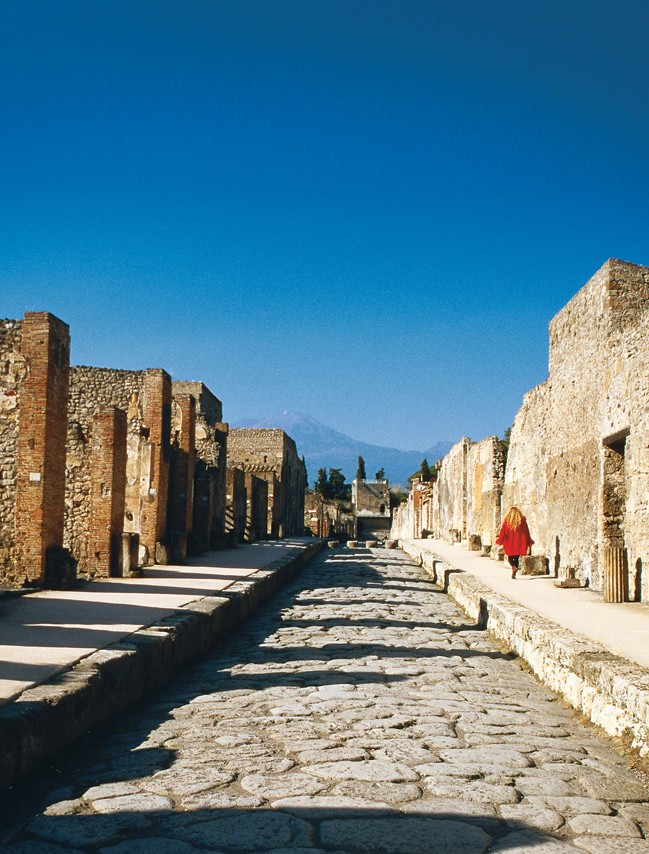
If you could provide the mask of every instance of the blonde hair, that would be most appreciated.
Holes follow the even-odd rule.
[[[516,507],[512,506],[506,515],[503,521],[508,524],[509,528],[515,531],[519,529],[523,523],[524,517],[520,510]]]

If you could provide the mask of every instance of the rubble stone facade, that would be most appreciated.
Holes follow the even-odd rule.
[[[71,368],[67,440],[65,543],[77,561],[79,571],[92,575],[106,575],[106,566],[115,567],[122,532],[138,535],[140,546],[139,564],[149,564],[154,562],[157,542],[166,542],[169,487],[170,441],[172,404],[170,376],[163,370],[130,371],[82,366]],[[90,533],[95,524],[92,513],[104,514],[98,492],[91,500],[93,458],[116,444],[116,460],[120,459],[121,428],[117,419],[112,423],[116,431],[111,441],[106,432],[112,411],[116,408],[126,413],[126,441],[123,512],[121,521],[112,513],[111,543],[113,551],[107,563],[103,554],[99,557],[90,546]],[[116,481],[102,488],[106,496],[119,487],[119,475],[115,472]]]
[[[440,463],[435,480],[424,482],[415,477],[409,499],[398,507],[390,535],[397,539],[418,538],[429,535],[452,542],[470,542],[473,548],[484,548],[491,551],[497,538],[501,520],[501,497],[503,488],[505,468],[502,446],[497,437],[491,436],[476,444],[466,437],[454,445]]]
[[[610,259],[551,321],[549,327],[549,378],[526,395],[512,428],[503,499],[503,510],[515,503],[526,514],[537,552],[550,558],[550,570],[560,577],[573,575],[597,589],[603,588],[603,562],[612,549],[621,549],[629,598],[649,602],[649,538],[647,524],[649,509],[649,385],[647,381],[649,330],[649,268]]]
[[[227,443],[228,425],[222,421],[222,403],[202,382],[173,381],[173,395],[191,395],[195,402],[195,447],[193,521],[190,529],[192,533],[192,552],[199,553],[212,549],[224,548],[227,543],[225,519],[226,505]]]
[[[300,536],[304,533],[304,504],[307,479],[306,466],[298,456],[295,442],[281,428],[231,428],[228,438],[228,464],[241,468],[244,472],[251,472],[269,483],[269,515],[267,531],[271,537]]]

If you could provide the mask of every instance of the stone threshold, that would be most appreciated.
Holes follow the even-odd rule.
[[[613,653],[597,642],[571,631],[494,591],[468,572],[455,568],[431,551],[423,549],[413,541],[399,540],[400,548],[427,571],[434,583],[459,604],[467,615],[526,662],[541,682],[560,695],[574,708],[610,735],[621,739],[641,756],[649,756],[649,669]]]
[[[282,557],[228,586],[217,595],[198,598],[155,623],[134,632],[125,638],[89,655],[75,665],[44,683],[26,690],[17,698],[0,709],[0,788],[9,788],[96,725],[158,689],[254,613],[266,600],[297,575],[301,569],[324,545],[319,540],[300,548],[293,549]]]

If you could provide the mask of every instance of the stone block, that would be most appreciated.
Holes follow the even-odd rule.
[[[398,540],[394,539],[386,539],[385,546],[386,549],[394,549],[398,548]]]
[[[481,536],[474,534],[469,534],[467,542],[467,546],[469,551],[480,551],[482,548]]]
[[[502,546],[496,546],[492,548],[490,554],[493,560],[499,561],[503,561],[505,559],[505,555]]]
[[[354,540],[348,540],[347,543],[347,547],[350,548],[357,548],[358,546],[358,541]]]
[[[365,543],[365,547],[369,549],[370,548],[376,548],[377,546],[377,540],[367,540]]]
[[[539,555],[520,556],[519,567],[521,574],[528,575],[547,575],[549,572],[549,562],[547,557]]]
[[[582,586],[579,579],[566,577],[568,578],[556,579],[554,582],[554,586],[560,588],[578,588]]]
[[[155,563],[161,565],[168,565],[170,561],[169,560],[169,550],[167,546],[158,541],[155,546]]]
[[[338,541],[332,540],[334,541],[328,541],[327,546],[330,548],[336,548],[340,545],[339,541]]]

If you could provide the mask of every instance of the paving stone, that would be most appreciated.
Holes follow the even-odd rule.
[[[72,848],[66,845],[65,847],[58,845],[40,841],[27,841],[5,847],[1,850],[6,854],[82,854],[81,850],[77,848]]]
[[[307,845],[311,842],[313,831],[310,824],[294,817],[270,810],[259,810],[254,812],[244,811],[236,814],[199,822],[193,825],[178,828],[176,835],[183,841],[206,847],[211,851],[216,847],[238,851],[257,851],[265,849],[298,845]]]
[[[355,816],[359,815],[364,811],[393,813],[393,807],[386,803],[375,800],[339,795],[331,795],[329,796],[299,797],[285,798],[271,803],[271,808],[293,813],[308,820],[316,820],[330,818],[332,814],[339,815],[349,813]]]
[[[593,837],[582,837],[574,838],[574,843],[578,851],[586,851],[590,854],[649,854],[649,842],[645,840],[631,839],[616,837],[613,842],[609,838]]]
[[[308,767],[309,773],[325,779],[337,779],[341,780],[350,779],[383,782],[411,782],[419,780],[419,775],[413,770],[402,764],[385,762],[380,760],[368,760],[356,762],[335,762],[318,764]]]
[[[115,813],[135,812],[142,813],[163,810],[172,810],[174,806],[174,801],[167,797],[160,795],[138,792],[137,794],[127,795],[110,798],[97,799],[92,802],[93,807],[97,812],[106,814]]]
[[[568,820],[568,828],[576,834],[586,834],[613,837],[641,837],[640,831],[635,823],[629,819],[621,816],[608,816],[581,814]]]
[[[327,784],[319,780],[310,774],[295,773],[278,776],[256,775],[249,775],[243,778],[240,782],[241,787],[251,793],[272,801],[284,798],[305,795],[314,795],[326,788]]]
[[[235,774],[204,765],[197,766],[175,766],[167,770],[159,772],[142,784],[142,788],[154,793],[176,795],[182,796],[202,792],[227,784],[235,778]]]
[[[553,839],[549,837],[527,832],[513,832],[499,839],[490,850],[488,854],[578,854],[582,849],[574,847],[571,843]],[[617,851],[609,851],[608,854],[617,854]]]
[[[99,854],[198,854],[198,850],[194,847],[181,841],[159,837],[153,837],[146,839],[136,839],[123,842],[113,846],[101,848]]]
[[[564,824],[563,816],[554,809],[547,807],[542,807],[526,802],[515,804],[503,804],[500,808],[500,814],[510,827],[519,829],[532,828],[545,832],[551,832],[556,830]]]
[[[479,854],[486,851],[492,841],[491,837],[478,827],[461,822],[414,817],[407,818],[343,819],[323,822],[320,827],[320,838],[322,843],[329,846],[342,846],[350,852],[361,852],[393,854]]]
[[[81,815],[57,817],[39,816],[29,823],[27,830],[30,834],[44,840],[58,843],[72,847],[104,846],[121,841],[124,833],[142,831],[151,827],[151,822],[147,818],[136,813],[113,816],[91,816]]]
[[[537,797],[533,796],[525,799],[529,802],[539,806],[548,806],[560,813],[566,817],[570,817],[582,814],[591,814],[610,815],[612,811],[611,807],[604,802],[589,798],[575,796],[567,797],[561,797],[547,796]]]
[[[331,790],[331,794],[344,796],[357,797],[377,801],[384,801],[393,805],[397,805],[420,798],[423,790],[417,785],[410,783],[401,784],[385,782],[372,782],[361,780],[347,780],[336,784]]]
[[[596,854],[649,854],[637,826],[649,830],[649,790],[610,742],[583,725],[515,661],[504,657],[482,629],[466,626],[466,616],[403,556],[381,564],[348,553],[351,562],[341,562],[337,555],[313,561],[292,584],[220,647],[147,703],[90,737],[74,762],[79,770],[58,776],[44,813],[20,826],[8,854],[61,854],[61,850],[121,854],[188,854],[204,850],[216,854],[428,854],[494,851],[504,854],[567,854],[592,850]],[[44,810],[35,800],[31,815]]]

